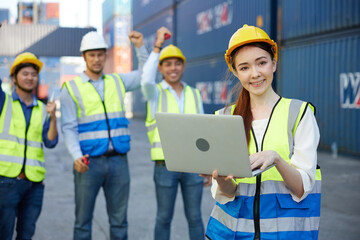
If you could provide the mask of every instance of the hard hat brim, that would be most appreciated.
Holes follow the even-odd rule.
[[[261,42],[268,43],[271,47],[274,53],[274,57],[276,62],[278,58],[278,48],[276,42],[270,39],[257,39],[253,40],[252,38],[252,40],[241,42],[238,44],[233,45],[233,46],[226,51],[225,55],[225,59],[228,66],[231,72],[233,71],[232,67],[230,63],[230,58],[233,51],[237,48],[246,44],[258,42]]]
[[[39,68],[38,72],[39,74],[42,68],[43,64],[40,60],[36,59],[23,59],[23,60],[17,63],[17,64],[12,66],[10,70],[10,75],[13,75],[17,66],[19,66],[21,64],[27,63],[31,63],[35,65]]]

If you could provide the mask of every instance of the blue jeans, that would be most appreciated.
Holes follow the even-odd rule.
[[[172,172],[167,170],[164,164],[155,163],[154,174],[154,180],[156,189],[157,207],[157,212],[155,228],[155,240],[166,240],[170,239],[170,233],[171,223],[173,216],[178,185],[180,182],[184,205],[185,215],[188,223],[190,239],[193,240],[200,240],[204,239],[204,228],[201,213],[201,202],[203,186],[203,178],[196,174],[188,173]]]
[[[31,239],[35,232],[35,225],[41,211],[44,192],[44,186],[42,182],[36,183],[25,179],[9,178],[0,176],[0,240],[11,240],[14,231],[15,219],[17,218],[16,230],[17,234],[16,240],[20,240]]]
[[[107,211],[110,225],[110,239],[127,239],[127,230],[128,226],[127,219],[127,212],[129,193],[130,180],[127,156],[125,155],[116,155],[109,157],[90,157],[89,170],[84,173],[80,173],[74,170],[75,193],[75,214],[74,237],[75,240],[82,239],[87,240],[91,239],[91,230],[94,207],[97,195],[102,186],[105,195]]]

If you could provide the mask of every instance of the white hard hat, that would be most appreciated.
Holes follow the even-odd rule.
[[[80,48],[80,52],[97,49],[107,49],[108,47],[103,37],[95,31],[91,31],[84,35],[82,39]]]

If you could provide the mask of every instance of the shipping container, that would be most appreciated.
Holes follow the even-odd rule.
[[[148,24],[147,23],[149,20],[150,22],[152,17],[160,14],[164,11],[168,10],[168,9],[173,7],[174,1],[175,0],[133,0],[132,3],[133,24],[134,28],[139,27],[138,25]]]
[[[154,44],[155,44],[157,31],[160,27],[164,26],[170,30],[172,33],[173,31],[173,21],[174,13],[173,9],[170,9],[170,10],[163,12],[150,20],[146,22],[147,23],[138,27],[134,27],[134,30],[138,31],[142,33],[144,37],[144,44],[146,48],[150,51],[152,51]],[[174,39],[176,39],[176,37],[174,33],[171,38],[165,42],[164,46],[168,45],[169,44],[174,44]]]
[[[204,109],[205,113],[211,114],[215,111],[223,108],[227,101],[227,98],[231,89],[237,81],[229,71],[227,65],[223,56],[217,56],[219,57],[210,58],[205,60],[188,62],[186,64],[186,68],[183,75],[182,80],[191,86],[197,88],[200,92],[202,97]]]
[[[49,56],[53,57],[68,56],[81,56],[79,49],[82,37],[89,31],[96,31],[96,28],[64,28],[53,25],[46,25],[34,24],[25,26],[20,24],[13,25],[9,24],[1,26],[0,43],[1,41],[0,56],[15,56],[24,51],[28,51],[40,56]]]
[[[129,46],[123,46],[119,47],[114,47],[110,49],[108,49],[107,54],[107,58],[106,63],[104,68],[104,72],[108,74],[116,72],[117,73],[126,73],[131,71],[132,63],[132,56],[131,47]]]
[[[122,46],[130,46],[130,42],[128,37],[131,27],[131,15],[123,15],[121,16],[117,16],[109,20],[103,27],[103,34],[109,48],[117,47]]]
[[[90,31],[97,31],[93,28],[61,28],[57,26],[54,31],[47,34],[40,38],[35,42],[23,51],[28,51],[41,56],[57,57],[60,56],[81,56],[80,49],[80,45],[83,35]],[[43,26],[42,24],[37,26]],[[47,26],[52,26],[50,25],[44,25]]]
[[[171,31],[173,32],[173,20],[174,14],[173,9],[170,9],[164,12],[163,12],[150,20],[143,25],[142,25],[133,29],[142,33],[144,37],[144,44],[150,53],[151,52],[155,43],[156,39],[156,34],[158,29],[163,26],[167,27]],[[140,90],[136,90],[138,91],[133,92],[132,98],[134,98],[132,111],[133,109],[134,116],[145,116],[146,110],[146,105],[145,100]],[[138,60],[136,57],[135,51],[133,49],[133,65],[135,70],[138,65]],[[174,39],[177,37],[173,34],[171,38],[165,42],[164,47],[170,44],[174,44]],[[159,73],[156,81],[159,81],[161,77]]]
[[[117,16],[130,15],[131,13],[131,0],[105,0],[102,5],[102,23],[105,24],[111,19]]]
[[[348,32],[346,37],[341,31],[337,36],[326,36],[320,39],[311,39],[311,41],[298,43],[283,47],[280,54],[280,77],[278,83],[279,91],[283,97],[297,98],[306,101],[312,102],[316,107],[316,114],[321,136],[320,148],[330,150],[332,144],[336,144],[341,152],[360,156],[360,85],[360,29],[352,34]]]
[[[59,19],[59,3],[46,3],[46,17],[47,19],[51,19],[55,18]]]
[[[281,31],[283,40],[285,40],[319,34],[350,28],[359,27],[360,25],[360,0],[331,0],[333,1],[325,0],[280,0],[280,6],[279,11],[281,11],[280,17],[282,18]]]
[[[4,9],[0,8],[0,22],[4,24],[9,22],[10,18],[9,20],[9,9]]]
[[[271,26],[274,19],[271,18],[272,8],[273,1],[263,0],[245,0],[241,1],[223,0],[209,0],[205,1],[199,0],[184,1],[179,4],[176,10],[176,29],[177,37],[176,42],[180,49],[187,53],[187,57],[190,59],[210,56],[225,52],[230,38],[234,32],[245,24],[259,26],[271,35],[273,30]]]

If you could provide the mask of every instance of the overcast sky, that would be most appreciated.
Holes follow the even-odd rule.
[[[43,2],[59,2],[60,10],[60,26],[65,27],[86,27],[89,25],[93,27],[97,28],[99,32],[102,32],[102,4],[104,0],[33,0],[38,3]],[[0,0],[0,8],[5,8],[10,9],[10,23],[15,23],[17,16],[17,4],[20,0]],[[90,7],[90,13],[89,24],[88,23],[88,4]],[[23,2],[34,2],[27,0],[23,0]]]

